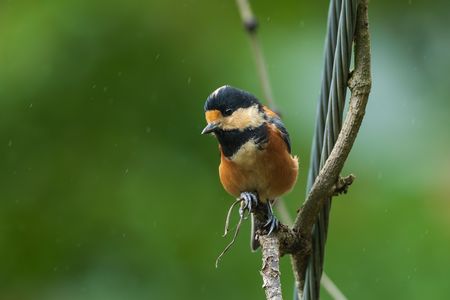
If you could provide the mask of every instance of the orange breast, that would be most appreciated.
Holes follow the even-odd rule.
[[[289,153],[286,145],[276,128],[272,125],[268,125],[269,141],[263,150],[258,150],[252,153],[251,159],[247,159],[244,161],[238,157],[226,158],[222,152],[219,170],[220,180],[226,191],[235,197],[239,196],[241,192],[257,192],[262,202],[276,198],[291,190],[296,181],[298,172],[298,161],[296,157],[292,157]],[[246,158],[250,156],[246,153]]]

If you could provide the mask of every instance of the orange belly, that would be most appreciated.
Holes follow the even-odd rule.
[[[239,197],[242,192],[257,192],[261,201],[265,202],[269,200],[273,200],[291,190],[296,181],[298,172],[298,161],[296,157],[292,157],[288,151],[286,144],[276,130],[269,128],[269,141],[263,150],[253,149],[250,144],[246,150],[238,151],[237,155],[230,158],[225,157],[222,152],[219,170],[220,180],[226,191],[235,197]]]

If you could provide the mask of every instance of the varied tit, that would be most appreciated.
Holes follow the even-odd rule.
[[[243,206],[252,212],[252,207],[258,206],[258,201],[267,206],[269,219],[266,224],[269,234],[278,227],[278,222],[272,212],[271,204],[274,200],[292,189],[296,181],[298,172],[298,158],[291,155],[291,146],[289,136],[287,131],[278,115],[260,103],[252,94],[230,86],[223,86],[212,93],[207,99],[204,107],[207,124],[201,134],[214,134],[218,140],[221,157],[219,169],[220,180],[225,190],[233,196],[243,200]],[[252,249],[256,250],[259,244],[252,231]]]

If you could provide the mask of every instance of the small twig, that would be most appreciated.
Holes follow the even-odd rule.
[[[322,285],[332,297],[335,300],[347,300],[347,298],[338,288],[334,283],[327,275],[325,272],[322,273],[321,282]]]
[[[222,237],[224,237],[228,234],[229,228],[230,219],[232,211],[236,204],[237,205],[241,200],[242,199],[237,199],[230,207],[227,214],[226,218],[225,225],[224,233]]]
[[[346,194],[348,191],[349,186],[352,184],[355,178],[356,177],[352,174],[349,175],[345,177],[340,177],[336,183],[335,182],[333,196],[337,196],[342,194]]]
[[[232,204],[229,209],[227,213],[225,224],[225,228],[223,238],[227,235],[229,228],[230,219],[233,208],[240,202],[241,206],[239,213],[240,217],[237,225],[235,231],[234,235],[231,241],[220,254],[216,260],[216,269],[218,266],[218,264],[220,260],[223,256],[231,247],[234,243],[238,235],[243,220],[248,218],[250,214],[251,207],[243,207],[244,202],[242,198],[237,198]],[[246,216],[246,212],[247,210],[248,214]]]
[[[216,268],[218,268],[218,265],[220,260],[223,256],[231,247],[234,243],[240,230],[243,218],[243,215],[241,215],[235,230],[235,232],[231,241],[219,255],[216,260],[215,265]]]
[[[258,26],[258,23],[252,11],[248,0],[236,0],[237,5],[241,16],[242,21],[249,38],[252,48],[255,60],[257,71],[260,81],[264,96],[269,106],[272,110],[277,111],[273,98],[272,88],[271,87],[268,74],[267,67],[259,40],[256,34]]]
[[[256,32],[258,25],[257,21],[251,9],[251,7],[248,1],[246,0],[236,0],[236,4],[237,4],[241,19],[247,32],[251,34],[256,33]]]

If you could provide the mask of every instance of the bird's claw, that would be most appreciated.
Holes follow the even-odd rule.
[[[273,212],[271,204],[268,201],[267,205],[268,211],[268,219],[266,223],[265,223],[263,227],[268,231],[267,235],[269,235],[273,232],[277,230],[279,226],[279,222],[277,218],[275,216]]]
[[[268,230],[267,236],[268,235],[269,235],[278,229],[279,225],[279,222],[277,218],[273,215],[268,219],[268,220],[266,224],[264,226],[265,229]]]
[[[256,207],[258,203],[258,197],[256,193],[246,192],[242,192],[240,195],[239,200],[242,200],[241,205],[239,210],[239,214],[241,218],[248,218],[248,214],[246,217],[245,212],[247,211],[250,213],[252,213],[254,207]]]

